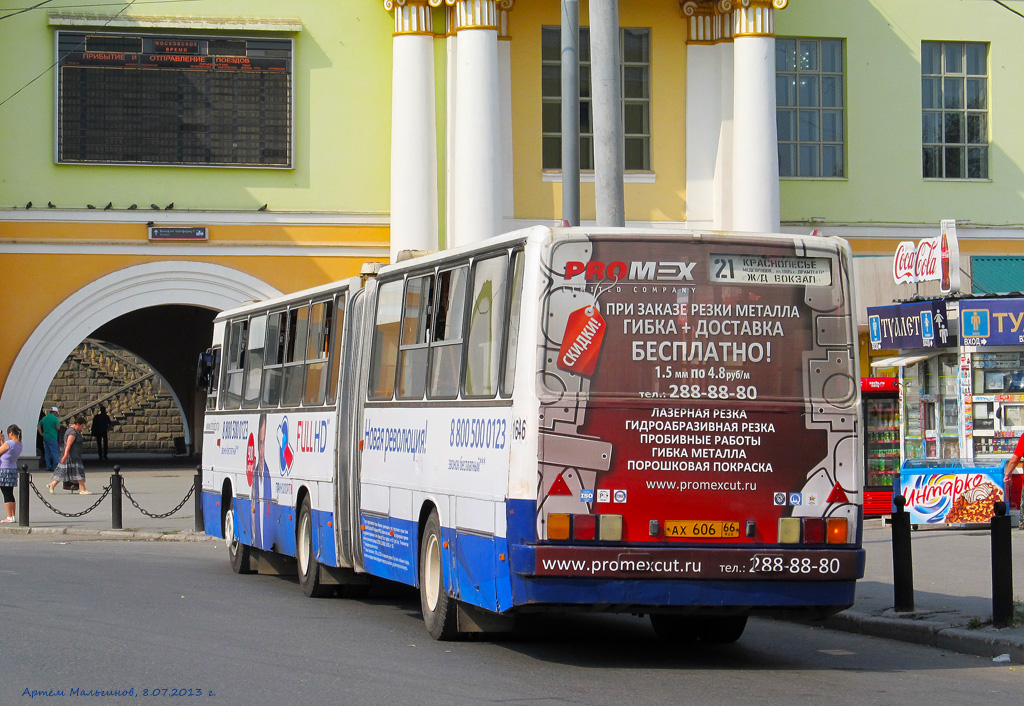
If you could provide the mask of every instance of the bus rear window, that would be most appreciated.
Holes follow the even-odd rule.
[[[542,394],[686,401],[804,400],[806,381],[820,335],[815,326],[827,329],[831,348],[818,367],[843,383],[826,387],[829,398],[850,400],[855,395],[852,327],[847,293],[832,283],[844,281],[833,273],[840,260],[830,251],[798,255],[793,244],[740,238],[678,242],[652,238],[572,241],[559,244],[552,253],[552,280],[542,316],[543,338],[550,342],[543,352]],[[846,347],[846,354],[836,354],[834,344]]]

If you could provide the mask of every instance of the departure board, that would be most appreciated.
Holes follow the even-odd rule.
[[[57,162],[68,163],[185,165],[292,168],[292,40],[275,38],[203,37],[167,35],[116,35],[57,31],[58,67]]]

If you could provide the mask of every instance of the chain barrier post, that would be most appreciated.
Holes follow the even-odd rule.
[[[110,489],[112,501],[112,520],[111,525],[112,529],[122,529],[122,497],[123,479],[120,473],[120,465],[113,465],[113,474],[110,479]]]
[[[892,516],[892,536],[894,607],[895,612],[914,612],[914,603],[913,565],[911,543],[911,531],[910,514],[905,510],[906,500],[904,496],[900,495],[893,498],[896,509]]]
[[[19,515],[19,527],[30,527],[29,500],[29,483],[31,482],[27,464],[22,464],[19,473],[19,499],[18,503]]]
[[[997,502],[994,506],[994,515],[991,520],[992,599],[993,625],[997,628],[1009,627],[1013,619],[1013,591],[1012,568],[1011,519],[1007,512],[1006,502]]]
[[[203,531],[205,528],[202,503],[202,464],[196,466],[196,473],[193,480],[194,502],[194,527],[196,531]]]

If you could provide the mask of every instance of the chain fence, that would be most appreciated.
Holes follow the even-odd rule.
[[[46,500],[29,475],[29,485],[45,506],[55,513],[62,516],[70,518],[75,518],[83,516],[96,509],[109,494],[111,489],[109,485],[104,488],[103,492],[91,507],[76,513],[67,513],[60,510]]]
[[[129,491],[127,487],[122,485],[123,494],[127,496],[132,505],[143,514],[154,519],[162,519],[171,516],[181,509],[193,494],[194,490],[194,486],[190,487],[188,491],[180,503],[174,508],[168,512],[160,514],[154,514],[142,508]]]
[[[21,477],[27,480],[26,489],[22,494],[21,502],[23,509],[21,510],[22,526],[28,526],[27,487],[31,489],[46,508],[58,515],[68,518],[79,518],[97,509],[109,495],[112,500],[112,525],[116,530],[121,528],[121,508],[120,497],[115,497],[118,489],[141,514],[153,519],[163,519],[178,513],[193,496],[199,483],[198,474],[180,502],[170,511],[162,513],[154,513],[142,507],[125,485],[117,466],[111,484],[104,487],[102,492],[91,506],[78,512],[66,512],[58,508],[48,500],[33,481],[32,475],[23,465]],[[196,505],[197,519],[196,526],[199,530],[199,520],[200,508],[197,501]]]

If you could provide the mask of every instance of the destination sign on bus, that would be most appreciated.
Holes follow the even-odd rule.
[[[711,263],[710,272],[712,281],[746,284],[828,286],[832,285],[831,264],[829,258],[813,257],[781,257],[727,254],[710,254]]]

